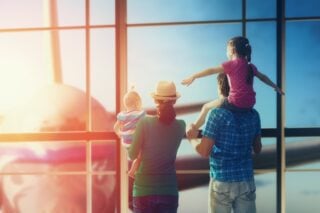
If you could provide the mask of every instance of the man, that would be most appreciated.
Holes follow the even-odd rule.
[[[236,112],[221,108],[212,109],[208,116],[201,141],[195,140],[190,141],[197,152],[204,157],[209,157],[210,167],[209,200],[209,212],[220,213],[231,213],[231,209],[235,213],[240,213],[244,212],[251,213],[256,213],[255,198],[255,187],[253,171],[252,150],[256,153],[260,153],[261,149],[261,131],[260,118],[258,112],[253,109],[249,111],[240,112]]]

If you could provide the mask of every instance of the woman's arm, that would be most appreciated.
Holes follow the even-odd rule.
[[[222,66],[218,66],[218,67],[209,68],[194,74],[191,76],[185,79],[181,82],[184,85],[189,86],[195,79],[203,77],[214,74],[220,73],[224,71]]]
[[[135,132],[133,136],[133,140],[131,145],[130,146],[128,150],[128,155],[131,160],[133,160],[137,158],[141,150],[141,149],[143,142],[143,118],[142,120],[141,118],[136,127]]]

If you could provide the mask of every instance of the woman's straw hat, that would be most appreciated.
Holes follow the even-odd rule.
[[[179,98],[180,96],[180,94],[176,91],[176,87],[174,83],[171,81],[159,81],[156,86],[155,92],[152,92],[151,95],[154,99],[159,100],[175,100]]]

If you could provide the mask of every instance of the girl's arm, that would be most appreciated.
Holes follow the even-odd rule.
[[[184,85],[189,86],[195,79],[203,77],[214,74],[220,73],[224,71],[222,66],[217,66],[219,67],[209,68],[194,74],[188,78],[184,79],[181,83]]]
[[[284,95],[285,93],[275,84],[265,75],[259,72],[257,72],[256,75],[258,78],[260,80],[271,87],[275,89],[280,95]]]

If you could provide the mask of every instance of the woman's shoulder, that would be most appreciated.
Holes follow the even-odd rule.
[[[185,128],[186,124],[184,120],[180,119],[176,119],[177,124],[182,127]]]
[[[153,115],[146,114],[139,120],[142,122],[153,122],[157,120],[157,117]]]

